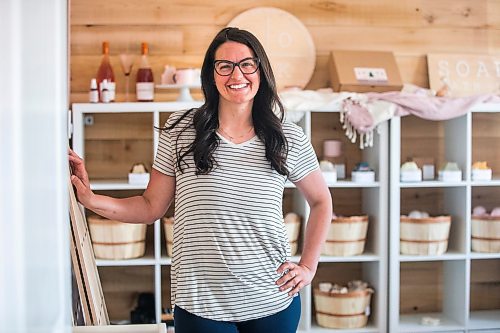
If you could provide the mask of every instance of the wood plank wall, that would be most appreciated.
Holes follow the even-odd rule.
[[[307,88],[315,89],[329,86],[327,61],[329,51],[333,49],[384,50],[395,52],[398,64],[404,81],[428,87],[425,54],[434,52],[469,53],[500,53],[500,2],[495,0],[408,0],[404,1],[390,0],[299,0],[283,1],[273,0],[233,1],[213,0],[209,1],[191,0],[166,1],[158,0],[71,0],[70,8],[71,72],[71,102],[86,101],[90,79],[95,76],[100,61],[102,40],[108,40],[117,82],[118,101],[124,99],[124,77],[120,69],[118,54],[126,50],[138,54],[141,41],[149,42],[150,48],[150,60],[158,83],[164,65],[169,64],[179,67],[200,66],[206,49],[214,35],[239,13],[251,8],[261,6],[272,6],[288,11],[304,23],[310,32],[315,43],[317,55],[315,72]],[[174,98],[173,94],[162,93],[157,96],[157,100],[168,100]]]
[[[150,48],[150,60],[157,84],[165,64],[180,67],[200,67],[207,47],[214,35],[234,17],[247,9],[262,6],[276,7],[290,12],[306,25],[315,43],[317,56],[314,74],[306,89],[329,87],[328,66],[328,53],[332,49],[381,50],[394,52],[404,82],[428,87],[425,54],[430,53],[500,53],[500,1],[492,0],[286,0],[225,1],[221,0],[70,0],[70,17],[70,102],[87,102],[90,79],[95,76],[101,59],[101,44],[104,39],[110,42],[111,59],[117,82],[117,101],[125,101],[125,82],[117,55],[126,51],[139,55],[141,41],[149,42]],[[116,118],[96,117],[94,128],[87,127],[87,163],[92,177],[110,178],[117,173],[119,177],[125,176],[132,156],[151,165],[149,118],[131,115],[117,126]],[[137,290],[153,291],[152,271],[146,270],[146,280],[142,268],[122,269],[100,268],[106,295],[112,319],[126,319],[137,297]],[[402,312],[440,311],[442,281],[431,281],[423,299],[411,296],[422,293],[422,282],[428,271],[436,268],[432,265],[423,265],[416,268],[402,267],[401,306]],[[409,119],[404,123],[411,129],[403,142],[408,151],[403,151],[403,161],[417,150],[419,156],[435,156],[437,163],[441,155],[442,129],[437,125],[431,129],[421,126],[419,120]],[[471,289],[473,294],[471,302],[474,309],[493,308],[498,306],[498,300],[492,301],[485,297],[493,290],[498,291],[499,276],[494,271],[484,276],[474,272]],[[498,122],[498,117],[487,117],[486,121],[481,118],[473,129],[479,148],[491,138],[482,136],[483,128]],[[312,120],[317,131],[313,134],[313,143],[321,156],[321,140],[331,137],[321,129],[323,118],[318,116]],[[321,266],[316,281],[328,280],[332,269],[339,273],[338,267]],[[163,306],[169,307],[168,274],[165,270],[164,275]],[[177,95],[173,92],[157,92],[156,101],[174,100]],[[441,142],[431,151],[418,149],[434,145],[422,145],[422,138],[431,142]],[[131,79],[131,99],[135,99],[135,79],[136,61]],[[478,190],[474,194],[474,203],[483,202],[481,198],[491,196]],[[359,278],[358,265],[344,279]],[[440,209],[439,202],[420,208],[432,211]],[[483,156],[482,149],[473,149],[474,159]],[[359,153],[347,146],[348,156],[359,156]],[[285,211],[291,210],[291,203],[285,194]],[[439,194],[431,191],[420,203]],[[492,164],[500,169],[500,156]],[[354,211],[358,208],[346,205],[345,209]],[[346,200],[357,196],[348,192]],[[127,281],[115,286],[114,280]],[[441,272],[431,276],[439,280]],[[415,281],[409,278],[415,274],[419,278]],[[342,206],[342,195],[337,203]],[[410,142],[419,142],[418,148]],[[411,191],[405,195],[415,197]],[[415,207],[403,207],[407,211]]]

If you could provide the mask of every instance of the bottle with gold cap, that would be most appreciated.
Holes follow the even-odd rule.
[[[149,102],[154,100],[154,82],[153,73],[148,60],[148,44],[144,42],[141,45],[142,54],[138,71],[137,70],[136,85],[136,90],[137,100],[144,102]]]

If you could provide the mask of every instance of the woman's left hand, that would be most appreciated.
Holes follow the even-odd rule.
[[[288,293],[289,296],[292,296],[299,292],[303,287],[311,283],[314,276],[314,272],[313,272],[306,266],[302,264],[297,264],[288,261],[282,264],[281,264],[277,271],[278,274],[284,274],[275,282],[279,287],[280,291],[284,291],[290,289]]]

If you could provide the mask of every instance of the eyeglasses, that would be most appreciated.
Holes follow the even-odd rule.
[[[228,76],[232,74],[236,65],[240,69],[243,74],[252,74],[256,72],[259,68],[260,60],[257,58],[248,57],[236,63],[228,60],[214,60],[214,68],[217,74],[224,76]]]

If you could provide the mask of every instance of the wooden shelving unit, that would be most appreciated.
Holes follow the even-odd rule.
[[[481,204],[489,210],[500,205],[500,153],[500,137],[497,129],[500,124],[500,105],[484,104],[477,106],[467,114],[457,118],[440,122],[427,121],[410,116],[402,118],[393,118],[390,122],[390,218],[389,281],[390,285],[389,300],[389,332],[500,332],[500,254],[471,252],[471,212],[473,207]],[[399,242],[400,232],[400,216],[414,209],[428,211],[431,215],[447,214],[452,216],[448,250],[445,254],[434,256],[413,256],[400,254]],[[408,158],[414,156],[423,157],[422,153],[436,161],[436,171],[446,161],[456,161],[462,171],[462,180],[458,182],[427,181],[415,183],[400,183],[400,166]],[[494,172],[493,181],[471,181],[471,164],[478,160],[486,160]],[[441,320],[438,326],[425,326],[420,322],[425,315]]]

